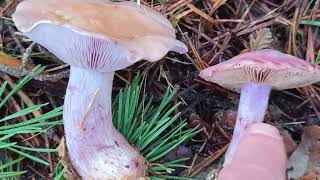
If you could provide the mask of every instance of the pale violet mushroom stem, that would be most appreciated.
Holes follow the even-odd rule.
[[[225,156],[224,166],[230,164],[236,151],[236,148],[241,140],[244,134],[245,130],[248,125],[252,123],[263,122],[266,111],[268,106],[268,102],[271,89],[271,86],[264,85],[251,83],[243,84],[241,91],[240,100],[239,104],[237,117],[232,139]]]
[[[75,67],[71,67],[71,72],[65,99],[63,115],[66,139],[68,149],[69,157],[72,163],[78,171],[83,179],[105,179],[124,178],[135,179],[145,174],[145,159],[132,147],[128,143],[124,138],[114,127],[112,121],[111,101],[112,85],[114,72],[102,73],[90,70]]]

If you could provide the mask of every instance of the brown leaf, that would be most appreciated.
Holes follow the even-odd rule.
[[[58,147],[57,146],[58,153],[59,159],[60,157],[60,161],[66,168],[67,166],[67,170],[64,173],[64,177],[68,180],[79,180],[81,179],[76,172],[73,167],[68,157],[67,148],[65,143],[65,139],[63,136],[62,138]]]
[[[2,54],[1,52],[0,57],[0,64],[3,65],[11,67],[20,67],[22,65],[21,61],[17,59],[12,57],[5,54]]]
[[[269,28],[263,28],[256,31],[256,36],[253,36],[253,34],[250,35],[250,50],[253,51],[260,50],[268,48],[270,48],[271,44],[272,43],[274,39],[273,40],[272,34]]]
[[[299,179],[301,180],[319,180],[320,175],[319,172],[313,171],[308,172],[305,176],[304,176]]]
[[[319,142],[320,136],[320,127],[318,126],[313,125],[308,127],[304,129],[304,133],[303,133],[301,142],[291,156],[288,161],[288,178],[298,179],[304,177],[304,178],[309,177],[313,177],[310,175],[315,174],[320,174],[320,140]]]

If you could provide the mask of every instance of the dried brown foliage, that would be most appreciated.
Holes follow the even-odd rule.
[[[273,40],[272,33],[269,28],[263,28],[256,31],[256,35],[254,37],[253,33],[249,36],[250,38],[250,51],[262,50],[263,49],[271,48],[271,47]]]
[[[168,0],[163,4],[155,0],[141,0],[141,4],[149,6],[167,16],[177,28],[177,37],[189,46],[189,53],[181,56],[170,54],[165,60],[151,65],[147,63],[140,63],[116,74],[114,85],[115,92],[124,87],[126,83],[129,83],[138,69],[151,69],[148,73],[148,81],[145,87],[145,91],[151,93],[161,100],[167,86],[178,87],[176,96],[173,102],[182,101],[183,105],[179,109],[182,113],[183,118],[190,119],[190,114],[196,114],[200,117],[192,121],[207,128],[207,132],[203,132],[200,136],[196,137],[197,141],[189,141],[188,145],[193,146],[195,155],[191,161],[193,176],[214,159],[217,164],[219,156],[228,143],[233,129],[226,125],[226,121],[219,119],[213,115],[219,111],[227,112],[236,110],[238,95],[228,91],[219,86],[204,81],[197,77],[200,70],[227,60],[245,51],[262,49],[271,47],[307,60],[315,64],[315,55],[320,48],[319,28],[309,26],[301,26],[299,23],[301,19],[316,19],[320,17],[319,4],[320,0],[286,0],[282,1],[270,0],[236,0],[232,1],[222,0]],[[320,114],[320,88],[319,83],[296,91],[287,91],[274,95],[270,102],[280,111],[281,117],[277,120],[271,120],[275,125],[284,127],[296,137],[300,137],[305,125],[319,124]],[[9,18],[15,7],[17,0],[0,1],[1,8],[0,13],[0,51],[9,54],[16,54],[22,56],[31,43],[18,34]],[[43,82],[33,81],[25,91],[35,103],[50,102],[54,107],[63,104],[63,93],[58,94],[56,89],[63,91],[66,87],[67,80],[60,78],[67,76],[67,72]],[[39,45],[35,45],[32,51],[45,54],[46,61],[38,57],[30,57],[29,65],[44,64],[48,66],[46,73],[50,75],[65,71],[67,67]],[[53,167],[58,162],[56,156],[47,156],[51,168],[45,167],[37,171],[31,170],[30,178],[44,177],[50,180],[54,171]],[[56,139],[48,138],[46,133],[43,137],[35,137],[33,142],[25,141],[35,147],[43,143],[48,147],[55,147],[60,143]],[[25,105],[20,99],[12,99],[10,104],[4,113],[15,111]],[[53,134],[60,139],[63,132],[63,128],[57,127]],[[30,135],[23,135],[20,139],[30,138]],[[198,161],[199,156],[203,156],[204,162]]]

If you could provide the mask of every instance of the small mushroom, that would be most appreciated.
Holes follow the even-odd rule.
[[[233,137],[225,157],[224,166],[230,163],[236,150],[237,145],[241,139],[248,124],[258,122],[262,122],[268,105],[269,96],[271,89],[279,90],[288,89],[306,86],[314,83],[320,80],[320,68],[316,65],[311,64],[296,57],[279,52],[275,50],[266,49],[266,50],[255,51],[239,55],[229,60],[208,68],[200,72],[200,76],[206,80],[216,83],[226,88],[237,91],[241,90],[241,94],[235,128],[234,127]]]
[[[13,16],[13,20],[20,31],[29,38],[45,47],[63,61],[71,65],[70,77],[65,98],[63,114],[66,142],[70,159],[74,167],[83,179],[137,179],[146,175],[146,161],[124,138],[114,127],[112,123],[111,102],[112,84],[115,71],[125,68],[143,59],[153,62],[162,58],[170,51],[185,53],[188,49],[183,43],[175,39],[175,32],[170,22],[159,13],[145,6],[132,2],[113,2],[102,0],[25,0],[19,4]]]

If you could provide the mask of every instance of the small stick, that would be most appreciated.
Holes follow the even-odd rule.
[[[1,72],[9,74],[16,77],[29,76],[33,77],[35,80],[44,81],[60,79],[64,78],[68,78],[69,76],[69,70],[67,70],[60,72],[56,74],[49,75],[45,74],[33,75],[35,74],[31,71],[30,71],[23,67],[12,67],[0,64],[0,70]]]
[[[11,0],[0,12],[0,17],[2,17],[8,14],[8,12],[12,10],[16,5],[18,1],[19,0]]]
[[[22,56],[22,67],[27,67],[28,64],[30,60],[30,58],[29,58],[32,52],[32,50],[36,43],[34,42],[32,43],[31,43],[27,49],[25,51]]]
[[[193,177],[199,173],[200,171],[208,166],[213,162],[219,158],[227,149],[229,145],[228,143],[227,145],[226,145],[219,150],[214,153],[205,159],[192,169],[189,175],[187,176],[189,177]]]
[[[31,99],[21,90],[20,89],[17,93],[18,95],[27,106],[27,107],[31,107],[35,105]],[[14,88],[16,85],[11,78],[7,75],[3,75],[2,78],[7,81],[11,88]],[[39,117],[43,114],[38,110],[36,110],[31,113],[36,117]]]

